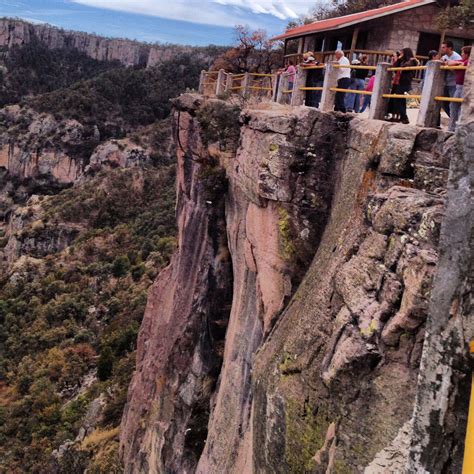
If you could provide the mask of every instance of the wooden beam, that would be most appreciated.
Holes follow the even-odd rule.
[[[352,57],[356,48],[359,31],[359,27],[356,27],[353,31],[352,40],[349,55],[349,59],[352,63]]]
[[[304,37],[300,37],[298,41],[298,54],[302,54],[303,52],[304,41]]]
[[[446,31],[447,30],[442,30],[440,38],[439,49],[439,51],[441,51],[441,47],[444,41],[445,41]]]

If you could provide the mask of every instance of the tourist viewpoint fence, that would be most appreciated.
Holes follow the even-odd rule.
[[[390,98],[412,99],[419,100],[419,110],[416,125],[426,127],[436,127],[439,123],[439,115],[442,102],[463,102],[463,98],[444,97],[445,71],[467,70],[467,66],[446,66],[442,61],[433,61],[424,66],[402,67],[394,67],[389,63],[382,62],[375,66],[349,65],[340,65],[336,62],[330,62],[322,65],[308,66],[298,66],[292,90],[289,85],[289,75],[285,73],[277,74],[268,74],[250,73],[234,74],[228,73],[223,70],[215,71],[202,71],[199,86],[199,92],[204,95],[222,97],[227,95],[238,94],[244,97],[257,97],[263,100],[271,100],[275,102],[295,106],[305,105],[307,91],[321,91],[319,109],[323,111],[330,111],[334,109],[335,93],[340,92],[371,96],[371,103],[369,111],[369,118],[376,119],[383,119],[386,115]],[[375,79],[373,91],[345,89],[336,88],[339,68],[364,69],[375,72]],[[392,78],[395,71],[414,71],[418,74],[424,72],[423,86],[420,94],[391,94]],[[324,81],[321,87],[307,86],[308,73],[313,69],[324,69]]]

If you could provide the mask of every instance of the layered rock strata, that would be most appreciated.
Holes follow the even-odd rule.
[[[0,47],[10,48],[27,44],[35,40],[42,42],[50,49],[60,49],[64,48],[75,49],[94,59],[101,61],[118,61],[126,66],[134,66],[151,67],[170,59],[177,53],[195,53],[198,57],[205,58],[209,57],[207,52],[203,49],[186,46],[152,45],[130,40],[118,38],[114,39],[101,37],[96,35],[79,32],[67,31],[45,24],[32,24],[24,21],[12,19],[0,19]]]

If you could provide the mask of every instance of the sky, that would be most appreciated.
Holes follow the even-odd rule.
[[[284,31],[288,21],[306,13],[315,2],[308,0],[0,0],[0,16],[15,17],[38,23],[47,23],[66,29],[83,31],[113,37],[124,37],[149,42],[174,43],[197,45],[217,44],[228,45],[235,41],[233,27],[238,24],[246,25],[253,29],[265,29],[272,35]]]

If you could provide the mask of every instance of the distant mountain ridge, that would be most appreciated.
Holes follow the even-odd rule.
[[[10,49],[15,46],[26,45],[36,38],[51,49],[58,49],[67,48],[76,49],[99,61],[118,61],[126,66],[132,66],[151,67],[170,59],[176,54],[194,52],[199,58],[206,59],[209,55],[209,47],[197,47],[180,45],[158,44],[151,44],[120,38],[107,38],[83,32],[68,31],[46,24],[33,24],[20,19],[2,18],[0,22],[0,48],[6,48]],[[225,50],[226,48],[215,46],[216,50]]]

